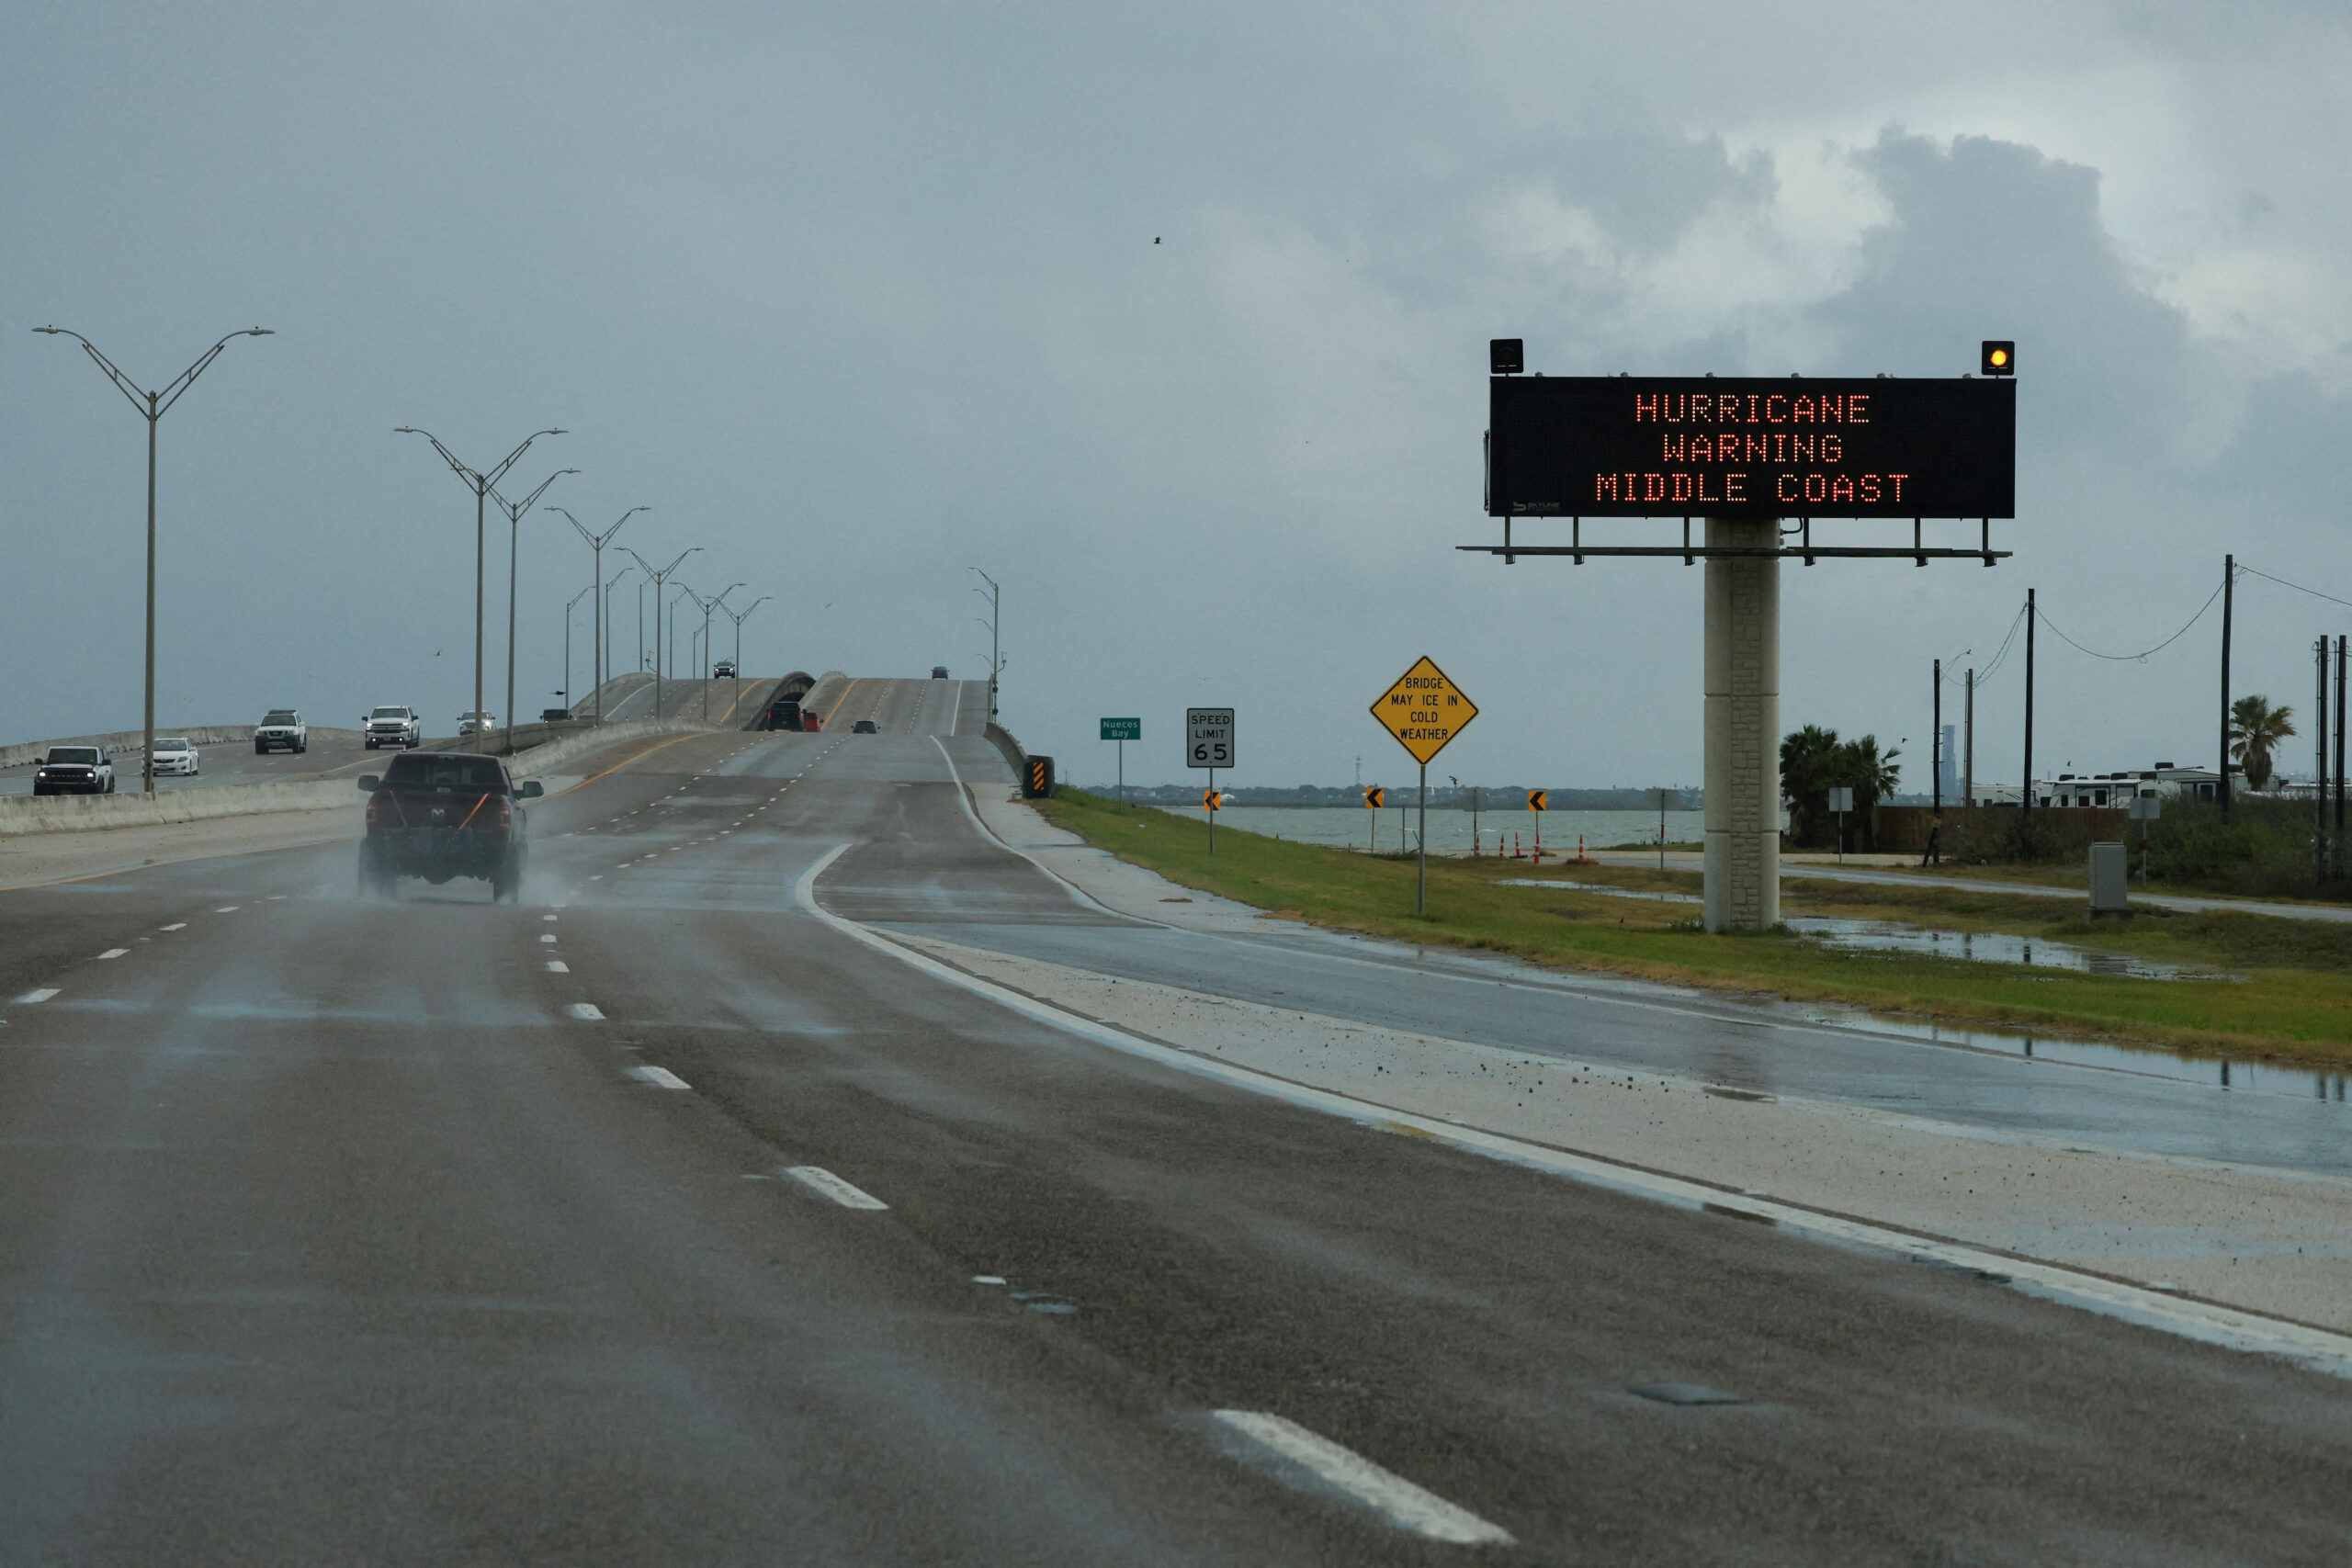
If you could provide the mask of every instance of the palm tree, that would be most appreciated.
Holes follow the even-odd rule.
[[[1854,806],[1860,816],[1869,847],[1875,850],[1874,808],[1881,799],[1894,795],[1899,783],[1899,749],[1891,749],[1882,755],[1874,735],[1867,735],[1839,747],[1839,777],[1836,782],[1849,785],[1854,791]]]
[[[1813,842],[1826,809],[1826,790],[1846,781],[1836,774],[1836,763],[1840,750],[1837,732],[1812,724],[1784,737],[1781,749],[1781,790],[1792,811],[1791,835],[1798,844]]]
[[[2273,708],[2265,695],[2250,694],[2233,703],[2231,713],[2231,756],[2240,762],[2248,786],[2256,793],[2266,789],[2274,773],[2273,752],[2278,743],[2297,733],[2291,722],[2292,707]]]

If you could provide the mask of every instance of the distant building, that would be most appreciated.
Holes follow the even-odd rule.
[[[1938,773],[1939,795],[1946,801],[1956,801],[1961,798],[1962,790],[1955,742],[1957,726],[1946,725],[1941,728]]]
[[[2120,808],[2136,795],[2148,794],[2169,799],[2214,799],[2220,776],[2211,770],[2181,767],[2170,762],[2159,762],[2152,769],[2098,773],[2064,773],[2035,783],[2033,799],[2037,808]],[[1978,807],[2019,806],[2022,795],[2019,786],[1980,782],[1973,784],[1971,804]]]

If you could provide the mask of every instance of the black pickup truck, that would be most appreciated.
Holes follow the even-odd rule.
[[[542,795],[538,781],[514,784],[502,759],[488,755],[410,751],[395,759],[384,775],[362,775],[357,784],[368,795],[358,871],[362,893],[389,896],[398,877],[412,874],[437,886],[459,875],[491,881],[494,900],[518,899],[527,854],[526,815],[519,802]]]

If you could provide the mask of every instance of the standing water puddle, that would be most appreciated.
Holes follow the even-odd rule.
[[[1793,917],[1785,921],[1791,931],[1837,949],[1891,952],[1986,963],[2060,969],[2101,976],[2164,980],[2188,978],[2232,980],[2235,977],[2040,939],[2008,934],[1943,931],[1887,921],[1821,917]]]
[[[1826,946],[1845,950],[1893,952],[1992,964],[2052,968],[2094,975],[2162,980],[2188,978],[2237,980],[2241,977],[2078,947],[2066,943],[2007,934],[1946,931],[1886,921],[1826,917],[1792,917],[1784,922],[1792,933],[1818,939]],[[1647,901],[1690,904],[1703,902],[1699,897],[1552,878],[1498,878],[1497,886],[1566,888]]]

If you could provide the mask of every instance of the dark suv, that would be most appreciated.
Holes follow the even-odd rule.
[[[369,795],[358,874],[362,893],[388,895],[399,876],[414,875],[436,886],[460,875],[491,881],[494,900],[517,900],[526,856],[526,815],[518,802],[543,795],[538,781],[514,784],[501,758],[460,753],[406,752],[393,761],[385,775],[363,775],[357,784]]]

